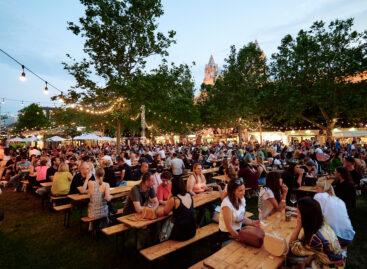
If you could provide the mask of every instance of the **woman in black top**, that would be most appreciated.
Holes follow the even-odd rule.
[[[190,239],[195,236],[196,232],[196,224],[195,217],[194,213],[193,200],[191,196],[186,190],[186,185],[181,178],[177,178],[172,180],[172,195],[167,202],[165,207],[162,212],[158,212],[158,215],[167,215],[171,212],[173,213],[172,218],[174,225],[169,239],[180,241],[184,241]]]
[[[347,169],[341,166],[336,168],[335,173],[336,179],[337,179],[334,190],[336,195],[337,196],[342,200],[343,200],[346,205],[347,210],[349,215],[350,215],[351,208],[352,209],[356,208],[356,190],[354,184],[349,175],[349,173]]]

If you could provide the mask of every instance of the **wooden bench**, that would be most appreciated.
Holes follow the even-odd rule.
[[[125,231],[129,229],[129,226],[128,226],[124,224],[119,224],[115,225],[105,228],[102,229],[102,234],[103,232],[106,236],[110,236],[115,235],[115,238],[116,252],[118,252],[118,235]]]
[[[52,205],[54,209],[56,206],[56,201],[65,200],[69,199],[68,198],[68,196],[64,195],[66,196],[58,196],[50,195],[50,202]]]
[[[103,228],[102,231],[105,235],[109,236],[114,235],[120,233],[129,229],[129,226],[128,226],[124,224],[118,224],[105,228]]]
[[[189,245],[202,239],[218,232],[219,230],[218,224],[214,223],[205,226],[197,229],[196,235],[192,238],[188,240],[184,241],[180,241],[168,240],[161,243],[142,250],[139,252],[146,258],[151,261],[155,260],[166,255],[182,248]]]
[[[64,212],[64,225],[65,227],[69,227],[70,213],[73,206],[72,204],[63,204],[65,205],[53,206],[53,209],[57,212]]]

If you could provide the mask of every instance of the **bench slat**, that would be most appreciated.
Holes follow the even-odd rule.
[[[161,243],[145,249],[141,250],[140,253],[144,256],[151,261],[175,251],[193,243],[211,235],[219,231],[218,224],[214,223],[205,226],[197,229],[196,235],[192,238],[186,241],[180,241],[168,240]]]
[[[125,231],[129,229],[129,226],[128,226],[124,224],[116,224],[118,225],[109,226],[111,227],[103,228],[102,231],[103,233],[108,236],[112,235]]]
[[[66,205],[54,206],[53,208],[54,210],[60,212],[58,211],[63,211],[69,209],[70,209],[74,206],[71,204],[64,204]]]

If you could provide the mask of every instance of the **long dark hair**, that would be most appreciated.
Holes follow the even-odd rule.
[[[341,166],[340,166],[336,168],[336,171],[340,174],[344,181],[348,182],[351,181],[351,178],[348,171],[345,167]]]
[[[302,224],[303,230],[304,228],[305,242],[308,245],[310,241],[312,236],[322,227],[324,220],[321,208],[319,203],[315,200],[309,197],[304,197],[298,200],[298,208],[301,214]]]
[[[228,197],[230,201],[236,210],[240,209],[239,208],[240,200],[235,197],[235,192],[237,188],[244,184],[242,179],[231,179],[228,183],[227,187],[227,191]]]
[[[186,185],[183,180],[182,178],[174,178],[172,181],[172,187],[171,191],[173,196],[181,195],[182,196],[186,195],[187,191],[186,189]]]
[[[278,203],[279,203],[281,199],[281,195],[280,178],[281,178],[280,173],[273,171],[272,171],[268,173],[266,177],[266,184],[265,186],[270,189],[271,189],[274,194],[274,196]]]

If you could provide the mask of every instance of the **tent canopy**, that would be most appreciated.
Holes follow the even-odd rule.
[[[30,136],[32,137],[25,138],[24,141],[27,142],[35,142],[39,140],[36,136]]]
[[[18,137],[14,137],[14,138],[9,139],[9,142],[24,142],[26,141],[22,138]]]
[[[61,142],[65,140],[65,139],[59,136],[54,136],[47,139],[47,140],[51,142]]]
[[[89,134],[83,134],[79,136],[74,137],[74,140],[100,140],[101,136],[100,138],[98,135],[91,133]]]

